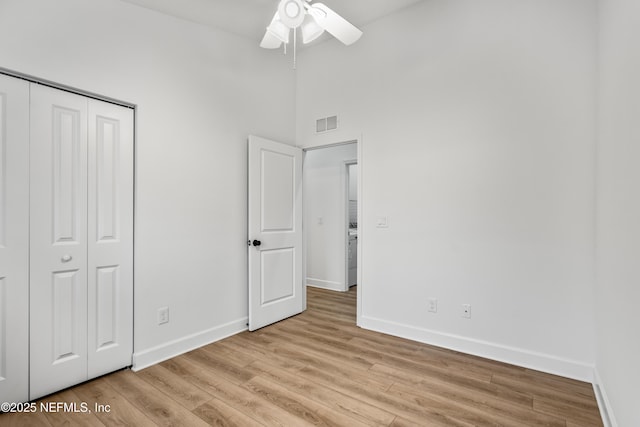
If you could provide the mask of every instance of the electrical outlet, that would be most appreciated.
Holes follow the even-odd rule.
[[[433,298],[430,298],[428,301],[428,311],[432,313],[437,313],[437,306],[438,302],[437,299]]]
[[[471,305],[469,304],[462,304],[462,317],[467,318],[471,318]]]
[[[157,319],[158,325],[164,324],[169,322],[169,308],[167,307],[163,307],[158,309],[157,315]]]

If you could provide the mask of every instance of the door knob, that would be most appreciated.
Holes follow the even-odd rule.
[[[72,260],[72,256],[67,254],[63,256],[62,255],[61,262],[65,263],[70,261]]]
[[[261,241],[259,240],[253,240],[252,244],[257,247],[261,245]]]

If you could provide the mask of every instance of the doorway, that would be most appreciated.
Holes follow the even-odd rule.
[[[341,143],[305,149],[303,172],[304,194],[303,211],[305,239],[305,259],[304,278],[306,286],[333,292],[360,293],[361,286],[354,286],[360,283],[359,265],[358,258],[362,257],[358,252],[358,219],[360,215],[358,195],[359,180],[358,159],[359,145],[357,140]]]
[[[349,222],[347,218],[348,202],[347,189],[348,183],[346,163],[357,163],[363,147],[360,140],[315,147],[296,147],[250,135],[248,147],[249,154],[248,193],[248,245],[249,329],[253,330],[301,312],[307,310],[307,285],[323,288],[328,288],[328,292],[348,290],[348,238]],[[362,297],[362,251],[360,247],[362,233],[360,230],[356,245],[356,275],[359,291],[353,293],[356,326],[360,324]],[[273,236],[275,232],[300,236],[299,245],[286,245],[286,255],[291,262],[288,268],[281,258],[285,256],[283,251],[275,252]],[[252,320],[259,316],[259,309],[276,306],[294,299],[296,310],[274,311],[263,325],[252,327]],[[328,181],[333,183],[333,191],[325,191],[326,200],[308,196],[315,193],[312,176],[320,177],[316,181],[323,185]],[[327,161],[326,157],[331,155],[331,148],[344,153],[337,161]],[[362,196],[357,201],[357,222],[361,224],[362,210]],[[320,261],[315,264],[308,262],[309,253],[315,253]],[[358,169],[358,194],[362,185],[362,164]],[[322,247],[323,240],[330,241],[330,245]],[[313,208],[309,207],[310,200],[318,205]],[[265,163],[265,156],[273,160]],[[318,270],[322,274],[313,277]],[[318,243],[322,249],[316,251]],[[265,282],[272,285],[265,288]],[[275,168],[268,167],[272,162]]]

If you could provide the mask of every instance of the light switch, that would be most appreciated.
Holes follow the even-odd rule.
[[[323,217],[317,217],[317,223],[318,225],[322,225],[323,223]]]
[[[386,216],[378,216],[376,222],[376,227],[379,228],[388,228],[388,217]]]

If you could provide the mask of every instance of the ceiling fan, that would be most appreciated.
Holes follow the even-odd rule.
[[[286,53],[286,47],[289,42],[291,30],[293,30],[294,54],[294,69],[295,67],[295,48],[297,36],[297,28],[301,29],[302,38],[304,45],[316,39],[325,31],[346,45],[350,45],[358,40],[362,34],[360,30],[322,3],[310,3],[311,0],[280,0],[277,10],[260,44],[261,48],[276,49],[284,44]]]

